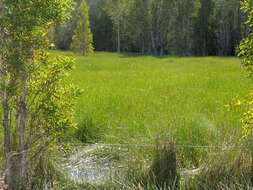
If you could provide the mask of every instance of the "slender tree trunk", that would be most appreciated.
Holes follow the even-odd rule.
[[[164,54],[164,49],[162,45],[160,51],[160,56],[162,57]]]
[[[13,176],[12,169],[12,165],[11,158],[12,160],[11,153],[11,133],[10,124],[9,119],[10,121],[9,104],[9,97],[7,89],[7,67],[5,63],[4,62],[2,55],[0,55],[1,77],[1,93],[0,91],[1,97],[1,102],[3,110],[2,111],[2,124],[4,132],[4,140],[3,144],[4,149],[5,165],[6,170],[5,171],[5,183],[8,184],[8,189],[12,190],[15,184],[15,177]],[[0,28],[0,47],[3,47],[4,39],[6,38],[4,30],[4,28]],[[3,6],[4,8],[3,2],[4,1],[0,0],[0,16],[4,15],[4,11]]]
[[[7,86],[6,75],[6,70],[2,61],[1,63],[2,67],[1,74],[1,95],[3,111],[2,116],[2,123],[4,130],[4,151],[6,163],[5,162],[7,170],[6,171],[6,178],[5,180],[8,185],[11,180],[11,177],[9,168],[10,168],[9,164],[10,164],[8,160],[10,151],[10,134],[9,117],[9,113],[8,96],[7,89],[6,84]]]
[[[5,174],[5,182],[8,186],[8,190],[15,190],[19,189],[20,180],[19,179],[19,173],[18,171],[19,167],[17,155],[18,155],[17,152],[11,150],[11,126],[9,121],[10,121],[9,107],[9,103],[8,101],[9,97],[7,89],[6,70],[4,66],[4,63],[2,62],[1,80],[1,84],[2,88],[1,89],[1,95],[3,111],[2,116],[2,123],[4,130],[4,153],[6,162],[5,163],[5,169],[6,167]]]
[[[26,184],[27,165],[27,154],[25,138],[25,130],[26,122],[25,124],[26,118],[26,106],[27,88],[27,78],[26,73],[25,75],[22,82],[22,91],[20,103],[19,114],[19,122],[18,120],[19,125],[18,128],[19,128],[20,146],[20,184],[23,186],[27,185]]]
[[[149,40],[147,52],[149,54],[153,53],[152,52],[152,45]]]
[[[252,146],[250,150],[251,156],[251,168],[250,168],[251,170],[250,173],[251,171],[250,176],[251,174],[250,179],[251,185],[253,185],[253,151]],[[252,142],[252,137],[251,140]]]
[[[157,55],[156,42],[155,44],[154,33],[155,32],[151,31],[151,40],[153,52],[154,55]]]
[[[117,52],[120,53],[121,51],[121,42],[120,29],[120,21],[118,21],[117,26]]]
[[[22,80],[22,87],[23,87],[19,105],[19,109],[17,111],[17,126],[19,130],[18,136],[20,141],[19,144],[19,148],[14,146],[11,142],[11,128],[12,126],[9,105],[9,99],[11,98],[8,92],[8,88],[12,88],[15,84],[15,80],[12,78],[7,81],[7,70],[6,66],[4,62],[0,56],[1,72],[1,91],[2,109],[3,107],[2,114],[2,125],[4,129],[4,144],[5,166],[6,170],[5,171],[5,182],[8,186],[8,190],[14,190],[25,189],[27,166],[27,157],[25,139],[25,127],[26,111],[25,104],[26,100],[27,90],[26,78]]]
[[[141,52],[143,56],[145,52],[145,43],[143,39],[142,41],[142,45]]]

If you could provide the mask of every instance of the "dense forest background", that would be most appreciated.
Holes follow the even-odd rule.
[[[96,51],[138,52],[142,54],[163,55],[192,56],[228,56],[235,55],[241,39],[247,35],[249,29],[244,25],[245,17],[240,9],[240,0],[86,0],[90,8],[89,12],[91,29],[93,36],[94,47]],[[58,26],[52,30],[52,39],[58,48],[68,50],[70,46],[77,21],[76,17],[76,13],[80,4],[80,0],[77,0],[76,9],[73,13],[73,19],[64,25]]]

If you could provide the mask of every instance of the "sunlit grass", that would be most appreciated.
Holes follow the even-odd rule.
[[[240,65],[240,59],[231,57],[194,57],[184,58],[168,57],[160,58],[149,56],[144,56],[110,53],[96,53],[87,57],[77,56],[70,52],[65,52],[53,51],[52,53],[56,55],[68,55],[75,56],[77,66],[75,70],[71,75],[70,80],[81,87],[84,91],[79,100],[76,110],[76,117],[77,121],[82,121],[86,119],[92,120],[91,133],[93,129],[101,141],[109,143],[150,144],[159,136],[169,136],[175,140],[177,144],[196,145],[220,145],[238,142],[241,136],[241,129],[240,118],[242,114],[242,110],[235,108],[229,109],[224,106],[230,104],[235,99],[244,97],[249,90],[249,81]],[[184,156],[191,157],[191,161],[195,159],[198,163],[200,153],[193,150],[184,150]]]

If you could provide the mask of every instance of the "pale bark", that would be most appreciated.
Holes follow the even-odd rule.
[[[118,21],[117,26],[117,52],[120,53],[121,51],[121,41],[120,28],[120,21]]]
[[[154,33],[155,32],[151,31],[151,42],[154,56],[155,55],[157,55],[156,46],[155,40]]]
[[[25,184],[26,180],[27,166],[27,155],[25,137],[25,130],[26,124],[25,126],[26,120],[26,106],[27,88],[27,76],[24,76],[22,83],[22,90],[20,106],[19,111],[19,122],[18,120],[19,125],[18,128],[19,128],[20,146],[20,154],[21,152],[20,159],[20,179],[22,184]]]
[[[4,152],[6,169],[5,174],[5,183],[9,184],[11,182],[12,178],[11,179],[10,164],[9,154],[10,152],[10,134],[9,115],[9,105],[8,101],[7,82],[6,76],[7,74],[7,70],[6,66],[4,62],[3,56],[5,52],[4,51],[4,43],[5,35],[4,28],[0,28],[0,45],[2,49],[0,56],[1,74],[1,102],[3,110],[2,111],[2,124],[4,131],[4,146],[3,144]],[[4,14],[4,7],[3,2],[4,1],[0,0],[0,16],[3,16]]]
[[[1,95],[3,111],[2,116],[2,125],[4,129],[4,150],[6,163],[6,167],[10,169],[8,160],[10,151],[10,135],[9,116],[9,112],[8,97],[6,85],[6,72],[2,61],[1,63],[2,67],[1,76]],[[9,170],[6,170],[6,182],[8,183],[10,180]]]
[[[27,169],[27,157],[25,141],[25,129],[26,111],[25,107],[26,97],[27,92],[26,91],[27,86],[26,79],[19,78],[22,82],[22,93],[20,99],[19,106],[18,104],[16,127],[11,121],[11,117],[10,102],[12,95],[7,90],[13,88],[16,84],[16,79],[9,75],[7,66],[5,62],[4,56],[6,56],[5,47],[8,42],[8,33],[5,28],[0,28],[0,45],[2,49],[0,56],[0,61],[1,87],[0,92],[2,108],[2,124],[4,131],[4,143],[5,169],[5,182],[8,186],[8,190],[16,190],[21,189],[24,187]],[[18,146],[14,145],[11,139],[12,137],[11,130],[15,131],[15,129],[19,130],[18,136],[20,141]],[[4,12],[3,5],[3,1],[0,1],[0,16],[3,16]]]

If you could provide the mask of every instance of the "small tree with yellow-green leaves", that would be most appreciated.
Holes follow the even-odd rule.
[[[243,40],[240,45],[239,50],[240,50],[238,54],[242,59],[242,64],[249,74],[250,78],[251,77],[253,76],[253,32],[250,32],[247,38],[243,39]],[[243,127],[243,133],[244,137],[247,137],[252,135],[253,129],[253,92],[251,92],[248,96],[246,100],[244,101],[244,105],[247,106],[247,110],[244,114],[243,119],[242,117]],[[253,1],[251,0],[245,0],[241,2],[243,3],[241,8],[247,16],[247,20],[246,23],[250,28],[253,27]]]
[[[66,57],[51,57],[46,51],[49,45],[47,35],[51,26],[55,24],[62,23],[65,19],[70,18],[70,14],[73,4],[73,0],[0,0],[0,82],[1,110],[0,114],[2,119],[0,124],[2,128],[4,139],[3,145],[5,165],[5,180],[9,190],[27,190],[32,189],[33,179],[36,174],[36,169],[45,154],[64,133],[68,127],[75,126],[72,121],[74,100],[76,99],[79,93],[79,89],[66,83],[68,72],[72,70],[74,61]]]

